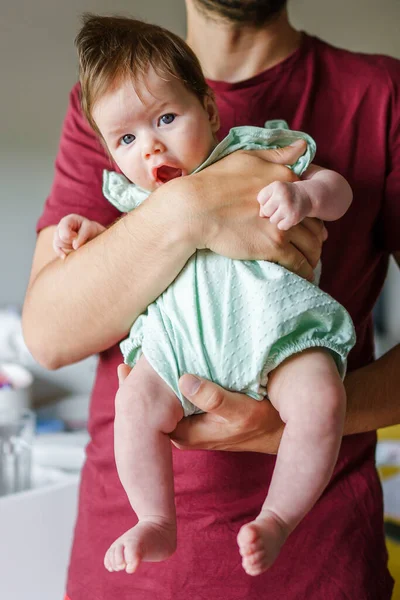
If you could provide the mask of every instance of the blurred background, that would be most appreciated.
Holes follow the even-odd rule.
[[[82,12],[130,15],[160,24],[183,36],[185,32],[184,0],[0,0],[0,68],[2,76],[0,99],[0,179],[1,183],[0,252],[0,361],[9,360],[25,365],[35,377],[30,391],[36,406],[46,404],[51,400],[58,400],[58,412],[43,413],[43,418],[58,417],[73,430],[80,430],[87,415],[88,399],[96,366],[96,358],[92,357],[79,364],[49,373],[37,365],[23,347],[19,317],[28,279],[35,240],[35,224],[50,188],[53,176],[53,165],[69,92],[76,80],[77,70],[74,43]],[[337,46],[369,53],[381,53],[400,58],[400,0],[289,0],[289,14],[294,25]],[[34,499],[21,495],[18,506],[0,498],[2,540],[13,537],[17,554],[22,544],[26,547],[26,528],[21,538],[15,535],[15,524],[25,521],[29,513],[29,524],[35,523],[36,530],[31,529],[32,540],[58,526],[57,543],[58,552],[54,553],[51,542],[37,559],[46,565],[46,578],[34,558],[29,573],[25,572],[32,600],[52,600],[61,596],[73,523],[76,498],[76,480],[71,484],[60,483],[53,495]],[[397,302],[400,297],[400,278],[397,267],[392,263],[383,294],[376,309],[377,354],[381,353],[400,341],[400,313]],[[10,566],[11,546],[0,541],[0,596],[21,600],[28,597],[22,589],[23,583]],[[53,456],[58,456],[58,464],[49,466],[64,467],[63,461],[72,460],[67,470],[73,471],[71,464],[78,465],[83,456],[83,448],[87,437],[77,439],[74,449],[57,455],[61,445],[52,445],[52,437],[46,438]],[[381,461],[400,463],[399,450],[384,447]],[[45,506],[49,506],[46,522],[41,516]],[[53,514],[49,508],[56,505],[59,512]],[[39,448],[42,457],[49,454]],[[383,475],[393,475],[389,468]],[[396,518],[397,504],[392,512]],[[7,587],[12,580],[13,590]]]

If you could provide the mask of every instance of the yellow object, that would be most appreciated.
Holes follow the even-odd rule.
[[[400,440],[400,425],[394,425],[396,426],[387,427],[383,429],[378,430],[378,439],[380,440],[393,439],[391,440],[396,439]]]
[[[389,564],[388,564],[390,572],[395,581],[394,591],[392,596],[392,600],[400,600],[400,543],[387,538],[386,543],[389,555]],[[400,425],[392,426],[378,431],[378,440],[400,440]],[[400,464],[399,467],[395,466],[384,466],[379,469],[382,480],[386,479],[396,474],[400,471]]]

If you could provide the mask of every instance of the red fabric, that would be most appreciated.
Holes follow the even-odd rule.
[[[121,358],[118,346],[101,355],[91,406],[90,431],[92,437],[82,477],[79,512],[69,572],[68,593],[75,600],[244,600],[322,600],[389,600],[393,584],[386,567],[387,557],[383,534],[381,489],[374,466],[375,434],[345,437],[333,480],[318,503],[289,539],[274,567],[256,579],[243,574],[235,539],[240,526],[256,516],[265,497],[275,458],[245,453],[191,452],[174,451],[174,461],[179,534],[177,554],[164,563],[142,565],[135,576],[108,573],[103,566],[103,556],[109,544],[135,521],[116,473],[113,455],[113,400],[117,385],[116,367]],[[354,191],[354,203],[346,215],[336,223],[328,223],[329,237],[324,247],[322,287],[343,303],[353,316],[359,338],[350,358],[350,368],[357,368],[373,360],[371,311],[386,274],[389,252],[400,250],[400,197],[399,106],[399,62],[386,57],[358,55],[334,48],[313,37],[304,36],[301,48],[281,64],[239,85],[211,81],[217,95],[222,121],[221,137],[233,126],[247,124],[262,126],[267,119],[286,118],[291,128],[306,131],[318,141],[317,164],[337,170],[347,178]],[[75,86],[64,127],[53,188],[37,229],[53,224],[69,212],[78,212],[108,225],[118,214],[101,196],[101,171],[110,164],[82,117]]]

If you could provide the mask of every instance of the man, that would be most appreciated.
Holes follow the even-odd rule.
[[[177,554],[165,563],[143,565],[134,577],[105,572],[101,559],[109,542],[125,529],[131,513],[116,474],[112,452],[113,399],[116,387],[115,370],[120,358],[115,343],[125,335],[132,321],[169,284],[195,249],[204,247],[235,258],[273,259],[307,277],[318,256],[323,231],[310,221],[282,235],[256,214],[255,197],[258,189],[270,181],[287,176],[284,167],[268,164],[254,154],[234,155],[195,176],[171,182],[154,193],[146,203],[64,261],[55,260],[51,245],[55,225],[63,215],[76,211],[109,226],[118,216],[101,196],[101,171],[110,165],[80,113],[78,89],[74,88],[61,142],[54,185],[38,227],[39,233],[24,313],[24,332],[35,357],[52,369],[102,351],[93,397],[89,427],[92,438],[82,476],[79,513],[67,587],[69,600],[126,600],[175,599],[212,600],[329,599],[389,600],[393,584],[386,568],[380,488],[374,465],[374,433],[345,437],[333,480],[320,501],[292,535],[275,565],[257,579],[244,575],[235,545],[236,531],[256,514],[265,495],[265,473],[272,474],[274,458],[264,454],[232,452],[175,452],[175,479],[179,529]],[[319,148],[316,163],[339,171],[348,179],[354,190],[354,203],[343,220],[329,224],[329,236],[324,246],[322,287],[343,303],[350,312],[357,328],[358,343],[351,355],[346,383],[349,405],[346,433],[359,433],[400,421],[396,397],[400,387],[399,346],[373,364],[371,309],[382,285],[390,253],[400,256],[400,170],[398,153],[399,107],[395,105],[400,83],[399,62],[386,58],[361,56],[335,49],[290,27],[284,0],[187,0],[189,43],[196,52],[216,94],[222,122],[221,137],[231,126],[245,124],[262,125],[267,119],[286,118],[291,128],[307,131],[316,139]],[[181,423],[174,440],[183,447],[276,452],[282,427],[267,404],[221,390],[213,383],[194,381],[185,375],[181,385],[192,401],[211,413]],[[264,153],[264,159],[288,162],[289,149],[276,157]]]

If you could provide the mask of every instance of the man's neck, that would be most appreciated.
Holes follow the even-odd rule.
[[[248,79],[281,62],[299,47],[301,40],[301,34],[292,27],[288,20],[286,9],[271,22],[259,29],[245,24],[239,27],[213,15],[209,16],[201,11],[189,0],[187,4],[188,28],[187,41],[199,59],[206,77],[212,80],[223,81],[232,83]]]

